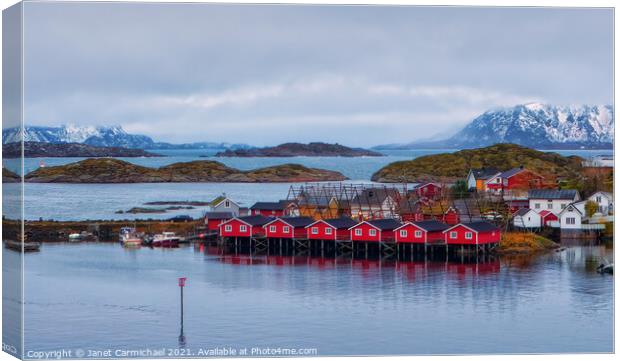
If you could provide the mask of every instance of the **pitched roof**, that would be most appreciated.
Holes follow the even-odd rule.
[[[523,216],[532,211],[531,209],[527,208],[520,208],[512,215],[517,216]]]
[[[598,191],[594,193],[590,196],[591,199],[594,195],[599,194],[600,194],[604,196],[613,201],[613,193],[602,191]]]
[[[348,229],[354,226],[358,223],[351,218],[347,217],[340,217],[342,218],[328,219],[323,220],[324,222],[337,229]]]
[[[366,222],[377,228],[381,230],[393,230],[401,226],[402,224],[398,221],[395,219],[388,218],[386,219],[381,219],[373,220]]]
[[[481,232],[494,231],[499,229],[497,226],[489,222],[483,221],[476,221],[478,222],[464,223],[460,223],[453,226],[445,230],[444,229],[444,233],[449,230],[450,230],[459,226],[463,226],[477,232]]]
[[[575,202],[571,203],[565,207],[565,208],[560,211],[559,215],[561,215],[565,212],[572,210],[573,210],[577,211],[580,215],[584,215],[583,214],[576,205],[581,203],[585,203],[585,201],[581,201],[579,202]]]
[[[354,205],[364,206],[369,205],[381,205],[389,197],[396,201],[400,194],[398,190],[393,188],[388,188],[374,187],[372,188],[367,188],[363,190],[354,197],[351,203]]]
[[[571,189],[563,190],[541,189],[533,189],[528,191],[528,199],[558,199],[573,200],[577,194],[577,190]]]
[[[301,205],[310,206],[327,207],[334,198],[333,196],[325,195],[304,195],[304,196],[300,198],[299,203]]]
[[[302,217],[280,217],[276,219],[275,220],[279,219],[295,228],[302,227],[304,227],[311,224],[315,222],[314,218],[301,216]]]
[[[508,178],[513,176],[525,170],[525,168],[519,167],[517,167],[500,173],[499,177],[504,178]]]
[[[540,214],[542,218],[544,218],[550,215],[556,217],[557,219],[557,216],[552,212],[547,210],[543,210],[538,213]]]
[[[420,228],[425,230],[429,232],[443,231],[449,228],[450,228],[450,226],[442,222],[437,221],[433,220],[427,220],[429,221],[410,222]]]
[[[420,202],[416,200],[410,200],[404,199],[399,202],[398,207],[399,213],[415,213],[419,211],[421,207]]]
[[[253,226],[261,226],[273,220],[273,218],[271,217],[267,217],[260,215],[253,215],[251,216],[246,216],[236,218],[243,222]]]
[[[230,219],[234,217],[233,213],[231,212],[206,212],[205,217],[208,219],[220,220],[225,219]]]
[[[470,172],[474,175],[475,179],[485,180],[486,179],[490,178],[495,175],[501,172],[494,168],[481,168],[479,169],[470,169]]]
[[[256,210],[282,210],[286,207],[280,202],[257,202],[249,209]]]

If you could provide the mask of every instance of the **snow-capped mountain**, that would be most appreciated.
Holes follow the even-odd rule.
[[[477,117],[463,129],[453,136],[443,141],[427,142],[417,142],[405,145],[393,146],[389,148],[408,148],[426,146],[461,148],[481,147],[498,143],[514,143],[529,147],[542,149],[575,148],[612,148],[614,139],[614,111],[612,106],[608,105],[556,106],[537,103],[532,103],[506,108],[502,108],[490,110]]]
[[[233,144],[225,143],[205,142],[181,144],[175,144],[160,142],[154,142],[150,137],[142,135],[129,134],[120,126],[105,127],[65,125],[58,127],[51,127],[29,126],[25,127],[23,134],[23,141],[54,143],[82,143],[94,146],[105,147],[118,147],[144,149],[241,149],[247,149],[252,147],[244,144]],[[3,144],[22,141],[22,130],[18,127],[3,129]]]
[[[24,128],[23,135],[24,141],[28,141],[54,143],[83,143],[95,146],[113,146],[131,148],[149,148],[154,144],[153,140],[147,136],[128,134],[120,126],[106,127],[84,126],[67,125],[59,127],[48,127],[28,126]],[[3,129],[3,144],[20,141],[22,136],[20,127]]]

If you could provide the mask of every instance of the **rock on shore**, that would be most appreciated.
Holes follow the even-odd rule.
[[[246,171],[230,168],[219,162],[211,161],[198,161],[175,163],[159,168],[153,168],[145,167],[117,159],[107,158],[94,158],[60,166],[40,168],[24,176],[26,182],[47,183],[148,183],[171,182],[240,182],[245,183],[266,182],[299,182],[338,181],[347,180],[345,176],[338,172],[314,168],[309,168],[296,164],[286,164]]]

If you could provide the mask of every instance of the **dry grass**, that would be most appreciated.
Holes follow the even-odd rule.
[[[542,251],[560,247],[556,243],[542,236],[532,233],[510,232],[503,233],[498,250],[503,253],[528,253]]]

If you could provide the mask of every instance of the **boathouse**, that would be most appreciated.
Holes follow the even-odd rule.
[[[442,193],[443,187],[436,183],[429,182],[427,183],[421,183],[415,186],[411,192],[415,194],[418,197],[425,197],[431,199],[436,199],[440,197]]]
[[[223,222],[227,221],[235,217],[232,212],[207,212],[205,215],[205,224],[210,231],[215,231],[219,229],[219,225]]]
[[[442,222],[431,220],[426,221],[414,222],[407,222],[394,230],[395,234],[395,239],[397,243],[443,243],[444,240],[443,231],[449,228],[450,226]]]
[[[258,202],[250,207],[250,215],[260,215],[268,217],[269,216],[276,217],[280,217],[284,215],[285,205],[281,202]]]
[[[281,218],[276,218],[267,223],[263,227],[267,238],[276,238],[299,239],[304,239],[307,237],[306,226],[314,222],[314,219],[309,217],[279,217]]]
[[[388,218],[386,219],[380,219],[368,221],[363,221],[350,228],[351,241],[370,242],[389,242],[394,241],[394,230],[401,226],[401,223],[395,219]]]
[[[453,207],[449,207],[443,215],[443,222],[449,225],[454,225],[459,223],[460,221],[460,215],[457,209]]]
[[[522,208],[513,213],[513,225],[518,228],[540,228],[542,224],[542,218],[540,214],[533,210],[528,208]]]
[[[220,237],[252,237],[262,235],[264,234],[263,226],[272,220],[274,218],[267,217],[260,215],[254,215],[252,216],[236,217],[224,222],[222,222],[219,226]]]
[[[501,233],[499,228],[495,225],[491,223],[483,221],[467,223],[460,223],[443,231],[445,243],[449,245],[465,245],[480,244],[497,243],[500,241]]]
[[[417,200],[409,199],[404,199],[399,202],[398,207],[398,212],[402,221],[420,221],[424,220],[424,215],[422,211],[421,201]]]
[[[339,218],[320,220],[316,221],[307,226],[306,227],[308,239],[315,240],[346,240],[350,239],[350,231],[349,229],[357,224],[354,220],[348,217]]]
[[[229,212],[236,216],[240,216],[240,206],[235,202],[229,198],[224,194],[218,197],[211,201],[209,205],[211,212]]]
[[[539,214],[541,217],[541,224],[544,226],[551,226],[552,223],[555,223],[559,221],[559,218],[552,212],[548,210],[544,210],[539,212]]]

